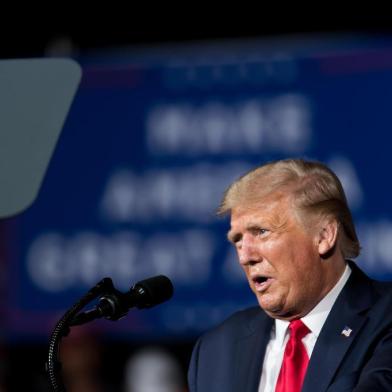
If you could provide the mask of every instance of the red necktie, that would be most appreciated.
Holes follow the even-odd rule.
[[[276,386],[275,392],[300,392],[306,372],[309,360],[304,344],[302,342],[302,338],[306,336],[310,331],[300,319],[291,321],[289,327],[290,333],[290,337],[286,345],[282,364]]]

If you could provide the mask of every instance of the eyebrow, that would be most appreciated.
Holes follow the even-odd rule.
[[[268,225],[265,225],[257,223],[251,223],[246,226],[245,231],[251,232],[259,229],[262,228]],[[235,239],[238,235],[241,235],[241,233],[238,233],[232,230],[229,230],[227,233],[227,238],[229,242],[233,243]]]

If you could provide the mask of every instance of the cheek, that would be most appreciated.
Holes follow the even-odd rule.
[[[298,292],[312,284],[313,279],[315,278],[316,267],[315,265],[316,261],[308,254],[296,252],[294,246],[290,251],[279,254],[276,262],[274,266],[277,272],[280,283],[290,289],[290,291],[294,291]]]
[[[284,251],[285,247],[284,242],[278,239],[271,239],[259,245],[259,250],[261,253],[265,253],[267,255],[273,255],[280,252]]]
[[[239,263],[240,268],[241,268],[247,277],[249,276],[249,267],[248,265]]]
[[[318,270],[316,266],[316,261],[313,259],[303,259],[294,266],[294,268],[287,272],[285,282],[289,290],[290,295],[298,300],[311,296],[314,291],[318,287],[320,278]]]

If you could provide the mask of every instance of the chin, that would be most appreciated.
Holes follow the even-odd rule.
[[[282,300],[279,298],[280,297],[268,292],[263,292],[265,293],[257,293],[256,297],[260,306],[267,311],[267,310],[271,310],[272,311],[276,309],[280,309],[283,308]]]
[[[284,311],[282,307],[277,305],[274,306],[273,304],[269,303],[268,304],[264,303],[261,301],[259,301],[259,306],[269,315],[275,318],[282,313],[284,313]]]
[[[288,309],[282,304],[278,302],[267,301],[263,301],[260,297],[259,300],[259,305],[270,317],[279,319],[286,320],[294,318],[296,313],[292,311],[294,309]]]

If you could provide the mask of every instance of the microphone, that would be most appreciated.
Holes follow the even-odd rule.
[[[95,308],[76,315],[72,320],[70,324],[71,326],[84,324],[97,318],[104,318],[115,321],[125,316],[131,308],[135,307],[139,309],[149,308],[164,302],[168,300],[172,297],[174,289],[170,279],[163,275],[152,277],[136,283],[128,292],[122,293],[114,288],[111,282],[110,278],[105,278],[110,280],[111,290],[108,294],[103,295]]]

